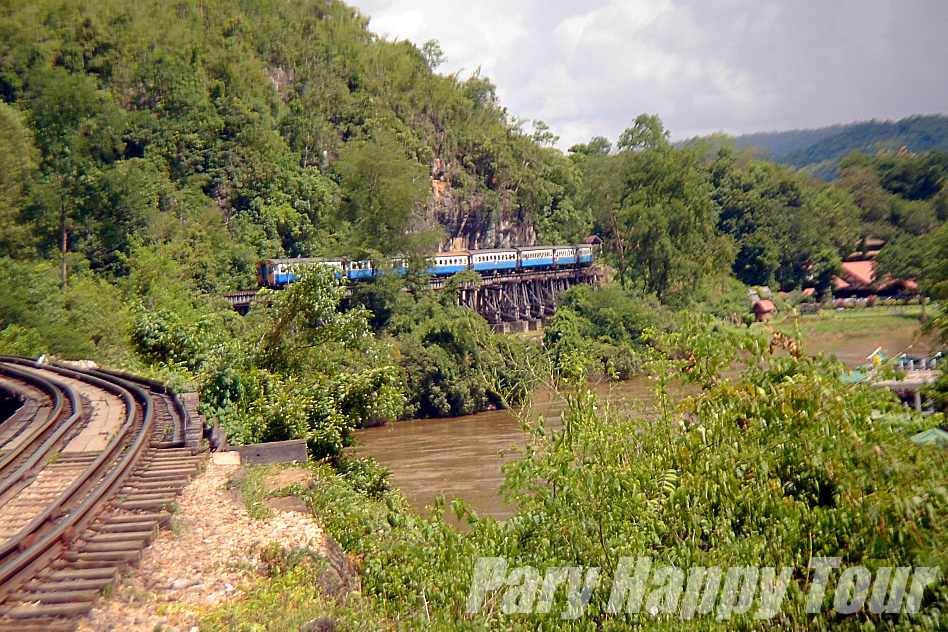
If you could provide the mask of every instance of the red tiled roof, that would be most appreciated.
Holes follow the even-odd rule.
[[[766,313],[772,312],[776,310],[774,303],[769,300],[763,299],[755,302],[753,307],[755,312]]]
[[[841,264],[841,275],[849,284],[866,285],[871,285],[875,275],[874,271],[875,261],[848,261]]]
[[[917,283],[910,279],[894,279],[889,275],[885,275],[881,278],[876,278],[874,260],[865,260],[861,261],[846,261],[841,264],[839,276],[834,276],[832,280],[834,289],[839,290],[854,288],[862,290],[884,291],[894,286],[900,286],[906,290],[911,291],[917,291]]]
[[[837,276],[833,276],[832,280],[834,288],[837,290],[849,288],[851,285],[841,278]]]

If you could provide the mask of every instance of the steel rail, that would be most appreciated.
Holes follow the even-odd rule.
[[[0,499],[5,494],[42,460],[48,455],[65,434],[69,432],[81,418],[81,408],[78,397],[74,390],[65,384],[56,384],[45,378],[30,372],[20,370],[8,364],[10,358],[0,358],[0,372],[20,380],[31,383],[50,395],[53,401],[53,409],[43,422],[31,430],[29,435],[6,454],[0,462]],[[65,407],[64,392],[72,409],[71,415],[60,423],[60,417]],[[14,472],[7,473],[23,455],[27,453],[31,454]],[[39,443],[45,435],[46,439]]]
[[[192,423],[191,417],[179,395],[175,390],[166,384],[152,379],[136,376],[123,371],[99,368],[89,371],[106,379],[117,378],[137,384],[143,385],[159,393],[166,395],[171,398],[173,406],[181,422],[174,427],[173,442],[183,444],[188,430]]]
[[[52,365],[40,365],[28,360],[3,358],[5,361],[50,371],[89,383],[118,395],[124,402],[126,409],[125,421],[104,450],[64,492],[5,545],[0,548],[0,600],[16,588],[14,581],[30,571],[37,570],[63,551],[70,540],[96,517],[95,510],[104,503],[137,463],[151,435],[153,410],[150,397],[140,387],[118,378],[107,380],[81,372]],[[142,413],[141,428],[134,433],[138,411]],[[138,407],[133,399],[140,401]]]

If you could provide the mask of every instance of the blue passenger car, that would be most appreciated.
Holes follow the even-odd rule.
[[[577,250],[576,246],[556,246],[554,249],[554,265],[558,267],[575,265],[577,261]]]
[[[426,271],[431,275],[445,277],[467,270],[473,270],[485,275],[496,275],[538,270],[559,269],[592,265],[595,257],[594,248],[587,244],[551,246],[533,246],[521,248],[462,251],[435,254],[427,258]],[[369,260],[349,261],[343,258],[295,258],[267,259],[259,261],[256,268],[259,285],[263,287],[278,288],[298,280],[306,268],[317,265],[324,265],[333,269],[336,278],[346,277],[350,281],[367,281],[377,276],[392,273],[402,277],[407,273],[408,259],[401,255],[397,255],[380,266]]]
[[[516,270],[518,263],[518,254],[516,250],[512,249],[491,249],[489,250],[480,250],[472,252],[470,257],[472,270],[482,273],[493,273],[511,271]]]
[[[591,246],[587,245],[581,245],[577,247],[578,266],[588,266],[593,264],[593,250]]]
[[[305,269],[318,265],[324,265],[332,268],[337,279],[343,277],[345,272],[342,260],[338,259],[308,258],[284,258],[282,259],[268,259],[258,262],[257,267],[258,282],[261,286],[273,288],[281,287],[299,280]]]
[[[426,271],[429,274],[437,276],[448,276],[468,269],[470,256],[467,252],[455,252],[453,253],[444,253],[432,256],[428,260]]]
[[[403,276],[407,273],[408,265],[407,260],[403,257],[397,257],[390,260],[391,268],[393,273],[398,276]]]
[[[521,270],[541,270],[551,268],[554,262],[554,251],[552,247],[539,247],[518,248],[520,264]]]
[[[283,258],[261,260],[257,265],[257,271],[258,281],[261,286],[273,288],[282,286],[298,280],[302,269],[322,261],[316,258]]]
[[[346,275],[350,281],[370,280],[374,275],[374,269],[371,261],[367,260],[363,260],[361,261],[350,261],[346,267]]]
[[[345,276],[345,268],[343,260],[339,259],[317,259],[316,263],[320,265],[327,266],[333,270],[335,278],[339,279]]]

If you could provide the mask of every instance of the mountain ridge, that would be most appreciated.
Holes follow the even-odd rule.
[[[764,158],[806,171],[827,180],[836,178],[839,161],[854,150],[873,155],[881,151],[897,151],[903,148],[915,153],[933,150],[948,151],[948,116],[941,114],[918,114],[896,120],[886,119],[874,119],[807,129],[760,132],[732,136],[737,150],[757,148],[764,151]]]

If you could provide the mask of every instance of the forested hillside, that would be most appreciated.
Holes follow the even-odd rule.
[[[764,157],[780,163],[803,169],[825,179],[837,178],[839,161],[853,151],[874,154],[880,151],[895,152],[903,148],[912,152],[924,152],[932,150],[948,151],[948,117],[941,115],[912,116],[898,121],[869,121],[812,129],[754,133],[735,136],[733,141],[738,149],[756,148],[762,151]]]
[[[445,77],[434,72],[443,59],[438,43],[389,42],[367,31],[367,18],[337,0],[278,2],[79,0],[42,0],[32,3],[0,2],[0,136],[7,150],[0,158],[0,255],[59,262],[62,276],[87,269],[116,280],[129,276],[134,246],[159,248],[181,266],[195,290],[209,293],[253,285],[252,266],[259,257],[309,255],[373,256],[463,247],[487,247],[580,239],[592,232],[600,233],[625,285],[685,304],[731,265],[740,281],[795,287],[826,284],[836,261],[869,232],[890,237],[903,227],[919,235],[939,221],[944,159],[907,156],[879,159],[925,163],[930,172],[922,193],[879,185],[898,199],[886,211],[847,184],[830,187],[740,152],[740,144],[696,139],[684,150],[671,146],[658,116],[639,116],[614,143],[599,137],[564,154],[552,146],[557,137],[539,120],[530,131],[500,104],[487,77]],[[920,117],[896,123],[848,126],[810,146],[813,160],[838,159],[839,152],[892,137],[935,146],[946,136],[944,117]],[[786,145],[784,159],[802,153]]]
[[[534,240],[534,227],[553,239],[563,222],[551,222],[577,186],[575,171],[560,153],[531,140],[498,102],[489,80],[475,76],[462,80],[433,74],[441,53],[434,42],[423,51],[406,42],[385,42],[366,30],[367,19],[336,0],[296,2],[159,2],[42,0],[30,3],[0,2],[0,117],[5,150],[3,157],[3,223],[30,226],[4,237],[3,250],[19,257],[52,251],[63,244],[99,267],[121,271],[131,238],[180,240],[208,253],[206,286],[237,277],[246,284],[255,257],[429,248],[459,236],[459,245],[487,247]]]

